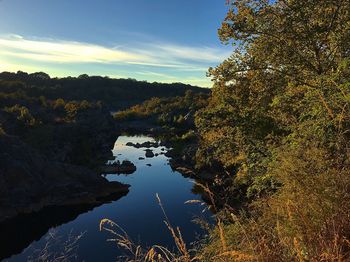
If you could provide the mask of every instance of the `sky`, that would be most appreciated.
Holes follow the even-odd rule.
[[[133,78],[140,80],[163,82],[181,82],[206,87],[211,87],[211,81],[206,75],[207,70],[210,66],[215,67],[232,53],[232,46],[221,44],[216,33],[228,10],[225,0],[0,0],[0,71],[22,71],[31,72],[44,71],[53,77],[76,76],[81,74],[109,76],[115,78]]]

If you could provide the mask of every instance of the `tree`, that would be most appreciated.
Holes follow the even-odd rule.
[[[273,158],[273,149],[285,143],[296,144],[297,138],[305,141],[316,141],[332,149],[337,148],[339,154],[344,154],[348,145],[349,135],[350,110],[348,81],[350,46],[350,2],[343,0],[332,0],[328,1],[308,0],[304,1],[288,0],[269,1],[265,0],[232,0],[232,6],[219,31],[220,39],[225,43],[231,43],[236,46],[233,54],[215,69],[208,70],[214,81],[213,93],[208,107],[198,114],[196,122],[202,134],[202,146],[198,153],[198,159],[203,164],[209,164],[218,161],[229,170],[238,170],[253,177],[266,174],[267,170],[266,162]]]
[[[230,174],[219,181],[220,191],[226,193],[224,200],[228,201],[233,194],[236,207],[237,198],[252,204],[235,218],[230,208],[225,230],[211,234],[209,247],[205,247],[203,256],[213,260],[221,255],[216,250],[222,239],[230,243],[224,248],[236,253],[253,255],[255,261],[349,261],[350,206],[349,202],[350,172],[350,1],[346,0],[274,0],[233,0],[231,8],[219,31],[220,39],[226,43],[233,43],[236,47],[232,55],[216,68],[209,71],[214,81],[213,91],[208,106],[197,114],[196,123],[201,135],[201,145],[196,157],[202,165],[221,164],[225,169],[222,175]]]

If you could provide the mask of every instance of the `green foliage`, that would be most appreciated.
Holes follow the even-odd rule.
[[[138,112],[138,108],[137,110],[134,106],[133,108],[127,110],[121,111],[116,112],[113,116],[115,120],[122,121],[128,121],[133,120],[142,119],[147,117],[147,115],[141,112]]]
[[[155,121],[156,123],[166,127],[184,127],[193,125],[193,119],[189,118],[193,118],[194,112],[195,112],[206,105],[207,95],[199,93],[199,94],[193,92],[189,90],[187,90],[184,96],[180,96],[169,98],[161,98],[155,97],[139,105],[136,105],[128,109],[123,111],[119,111],[114,114],[114,118],[121,121],[149,119],[151,121]]]
[[[0,123],[0,136],[2,136],[6,134],[6,133],[2,127]]]
[[[232,2],[232,7],[218,32],[222,41],[236,43],[236,48],[231,57],[209,72],[214,81],[214,88],[207,107],[197,113],[196,122],[201,138],[201,144],[197,154],[197,161],[202,167],[219,163],[231,177],[230,188],[224,189],[233,194],[240,194],[242,199],[249,198],[251,204],[248,215],[238,215],[233,219],[229,217],[225,229],[229,243],[229,249],[251,255],[258,261],[346,261],[350,259],[349,244],[349,222],[350,207],[348,203],[350,161],[349,157],[350,139],[350,56],[350,1],[294,1],[238,0]],[[208,245],[203,247],[203,252],[213,259],[218,253],[217,246],[221,243],[214,229]]]
[[[62,108],[62,110],[65,106],[65,101],[61,98],[56,99],[53,103],[53,107],[55,110],[60,109]]]
[[[348,141],[349,117],[349,62],[347,52],[349,35],[348,14],[348,3],[333,1],[328,2],[310,1],[299,2],[293,1],[277,1],[271,4],[266,1],[232,1],[233,8],[228,14],[219,31],[221,39],[227,42],[232,40],[239,44],[232,56],[210,72],[215,82],[212,96],[207,107],[199,113],[195,123],[201,132],[202,142],[197,161],[203,165],[219,161],[228,170],[234,167],[249,177],[246,181],[256,184],[267,180],[263,178],[267,171],[267,163],[274,158],[274,150],[285,143],[294,144],[301,138],[306,141],[319,141],[319,144],[331,150],[337,150],[337,154],[344,152]]]
[[[60,78],[50,78],[50,76],[42,72],[30,74],[22,72],[12,73],[4,72],[0,74],[0,92],[8,93],[21,92],[30,97],[36,97],[43,96],[50,100],[55,100],[60,99],[57,106],[62,106],[62,102],[75,100],[78,101],[86,100],[90,102],[96,102],[101,101],[112,109],[117,110],[123,109],[140,103],[153,97],[164,97],[183,96],[187,90],[191,90],[196,93],[201,92],[206,94],[209,90],[179,83],[165,84],[155,82],[151,83],[143,81],[137,81],[133,79],[113,79],[105,77],[82,75],[76,78],[72,77]]]
[[[34,126],[36,123],[36,121],[34,117],[32,116],[27,107],[16,104],[15,106],[9,107],[4,108],[4,111],[14,114],[19,122],[20,122],[24,125],[29,126]]]

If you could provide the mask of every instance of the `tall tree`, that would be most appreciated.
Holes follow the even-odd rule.
[[[350,0],[329,0],[325,1],[313,0],[298,1],[294,0],[234,0],[231,7],[219,31],[220,39],[225,43],[234,45],[234,53],[218,67],[208,70],[214,81],[213,94],[209,106],[197,116],[197,125],[202,132],[202,146],[198,153],[198,159],[204,164],[219,162],[229,170],[234,170],[237,177],[243,176],[245,182],[252,183],[268,173],[266,163],[272,160],[277,147],[287,144],[321,144],[336,154],[343,156],[339,161],[345,161],[349,154],[350,114],[349,65],[350,57]]]

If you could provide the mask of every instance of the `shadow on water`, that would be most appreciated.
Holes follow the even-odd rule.
[[[122,194],[118,193],[107,198],[99,199],[101,202],[98,204],[93,204],[65,206],[56,206],[46,207],[41,210],[40,211],[28,214],[23,214],[16,217],[0,223],[0,261],[20,253],[34,241],[40,240],[51,228],[56,227],[76,219],[80,214],[85,213],[107,202],[118,200],[127,194]]]
[[[158,193],[165,207],[168,216],[173,224],[181,228],[182,235],[188,245],[197,240],[197,236],[202,234],[203,230],[199,225],[192,222],[194,218],[209,220],[211,212],[203,212],[204,206],[200,205],[186,205],[187,200],[203,200],[203,190],[195,184],[193,179],[183,176],[178,172],[172,169],[169,162],[170,158],[164,154],[170,149],[160,144],[150,148],[126,146],[129,142],[136,143],[156,142],[154,138],[143,136],[120,136],[115,143],[112,152],[114,157],[108,163],[127,160],[135,164],[137,168],[132,175],[117,175],[107,172],[106,179],[110,181],[117,181],[131,186],[130,191],[125,198],[115,197],[112,202],[98,207],[90,205],[65,207],[54,207],[48,208],[34,214],[23,215],[10,221],[0,224],[0,260],[9,257],[6,261],[17,262],[27,261],[28,256],[32,255],[34,249],[41,250],[45,248],[50,234],[49,230],[54,229],[58,235],[65,236],[71,232],[84,232],[84,236],[79,241],[79,247],[76,252],[79,261],[115,261],[118,256],[125,255],[124,251],[117,248],[114,243],[106,243],[110,235],[106,232],[100,232],[98,226],[101,219],[107,218],[117,223],[126,231],[132,240],[144,246],[149,246],[156,243],[172,250],[176,248],[174,241],[165,224],[163,214],[155,197]],[[151,149],[155,155],[151,158],[146,157],[147,149]],[[58,251],[59,247],[54,246],[53,251]]]

